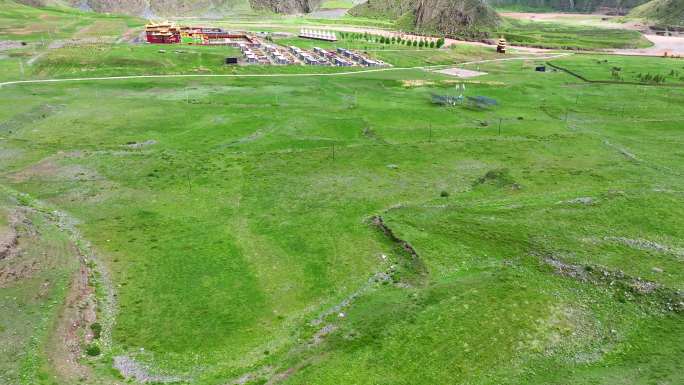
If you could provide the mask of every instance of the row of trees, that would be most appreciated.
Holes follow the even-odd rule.
[[[640,73],[637,76],[638,79],[643,82],[654,83],[664,83],[666,80],[666,76],[659,74],[655,74],[653,75],[649,73],[644,74]]]
[[[390,37],[370,34],[366,32],[364,33],[350,33],[340,32],[339,34],[342,39],[355,40],[364,40],[369,42],[373,42],[390,45],[390,44],[401,45],[424,48],[441,48],[445,43],[445,38],[440,38],[436,40],[428,40],[424,38],[416,39],[405,39],[401,37],[394,36]]]

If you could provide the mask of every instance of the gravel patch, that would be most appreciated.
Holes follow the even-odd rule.
[[[142,148],[154,145],[158,143],[156,140],[146,140],[148,141],[141,142],[137,142],[127,143],[125,146],[129,148],[136,149]]]
[[[458,68],[450,68],[448,69],[440,70],[436,72],[448,75],[455,76],[459,78],[471,78],[480,76],[487,75],[487,73],[478,71],[469,70]]]
[[[629,160],[632,161],[636,162],[640,162],[640,160],[637,156],[630,152],[626,149],[613,144],[607,140],[604,140],[604,144],[615,149]]]
[[[559,204],[566,204],[581,205],[585,205],[589,206],[594,204],[598,201],[591,197],[579,197],[574,199],[564,201],[556,202]]]
[[[662,244],[653,241],[642,239],[634,239],[623,237],[605,236],[607,237],[603,237],[603,241],[625,245],[635,249],[647,251],[654,251],[673,255],[679,258],[684,258],[684,249],[681,248],[677,248]]]
[[[152,374],[149,372],[149,368],[127,356],[115,356],[113,367],[117,369],[126,379],[133,379],[140,383],[174,383],[183,381],[183,379],[177,376],[171,376]]]
[[[5,41],[0,41],[0,51],[2,51],[21,48],[25,46],[22,42],[16,41],[7,40]]]

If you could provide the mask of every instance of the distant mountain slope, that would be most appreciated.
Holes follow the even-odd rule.
[[[647,19],[659,25],[666,26],[671,26],[684,27],[684,0],[653,0],[634,9],[630,14],[630,16],[638,17]]]
[[[427,0],[420,2],[415,12],[417,28],[421,30],[432,31],[432,30],[449,35],[456,35],[463,32],[476,31],[480,29],[494,26],[499,23],[499,16],[484,0]]]
[[[86,10],[101,12],[121,13],[144,16],[149,18],[157,16],[182,16],[229,13],[233,11],[254,9],[259,10],[268,10],[280,13],[307,13],[312,11],[320,5],[323,0],[18,0],[18,2],[33,6],[43,6],[66,5]]]
[[[418,0],[370,0],[365,3],[358,5],[350,10],[350,14],[356,16],[363,17],[396,19],[409,12],[415,11]]]
[[[322,0],[249,0],[251,7],[256,10],[263,9],[272,11],[278,13],[309,13],[316,9],[322,2]]]
[[[625,13],[630,9],[649,1],[647,0],[486,0],[489,4],[495,7],[500,6],[515,6],[526,7],[549,8],[557,10],[573,12],[593,12],[598,10],[611,11],[618,13]]]
[[[475,33],[480,29],[495,26],[499,23],[500,19],[494,10],[483,0],[370,0],[366,3],[358,6],[349,11],[351,15],[363,17],[379,17],[393,19],[397,19],[402,27],[428,32],[436,32],[448,35],[467,35]]]

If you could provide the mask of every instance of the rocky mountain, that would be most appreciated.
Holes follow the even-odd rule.
[[[495,7],[500,6],[518,6],[522,7],[549,8],[562,11],[571,12],[589,12],[602,11],[610,13],[614,13],[625,14],[631,9],[648,1],[649,0],[486,0],[489,4]]]
[[[483,0],[370,0],[366,3],[358,6],[349,11],[352,15],[364,17],[377,17],[397,19],[400,26],[405,29],[413,29],[429,33],[438,33],[451,36],[476,35],[480,30],[495,26],[499,23],[500,19],[496,12]]]

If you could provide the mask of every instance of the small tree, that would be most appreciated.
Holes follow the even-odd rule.
[[[419,45],[420,48],[422,48],[426,45],[425,44],[424,40],[420,40]]]
[[[418,40],[413,40],[412,45],[414,46],[412,47],[417,47],[418,45]]]
[[[438,48],[439,48],[443,47],[445,43],[445,39],[442,37],[440,37],[437,41],[436,45],[437,47]]]
[[[87,355],[93,357],[98,356],[101,354],[101,350],[99,346],[93,342],[86,347],[85,351]]]
[[[435,48],[435,41],[430,41],[429,46],[431,48]]]

